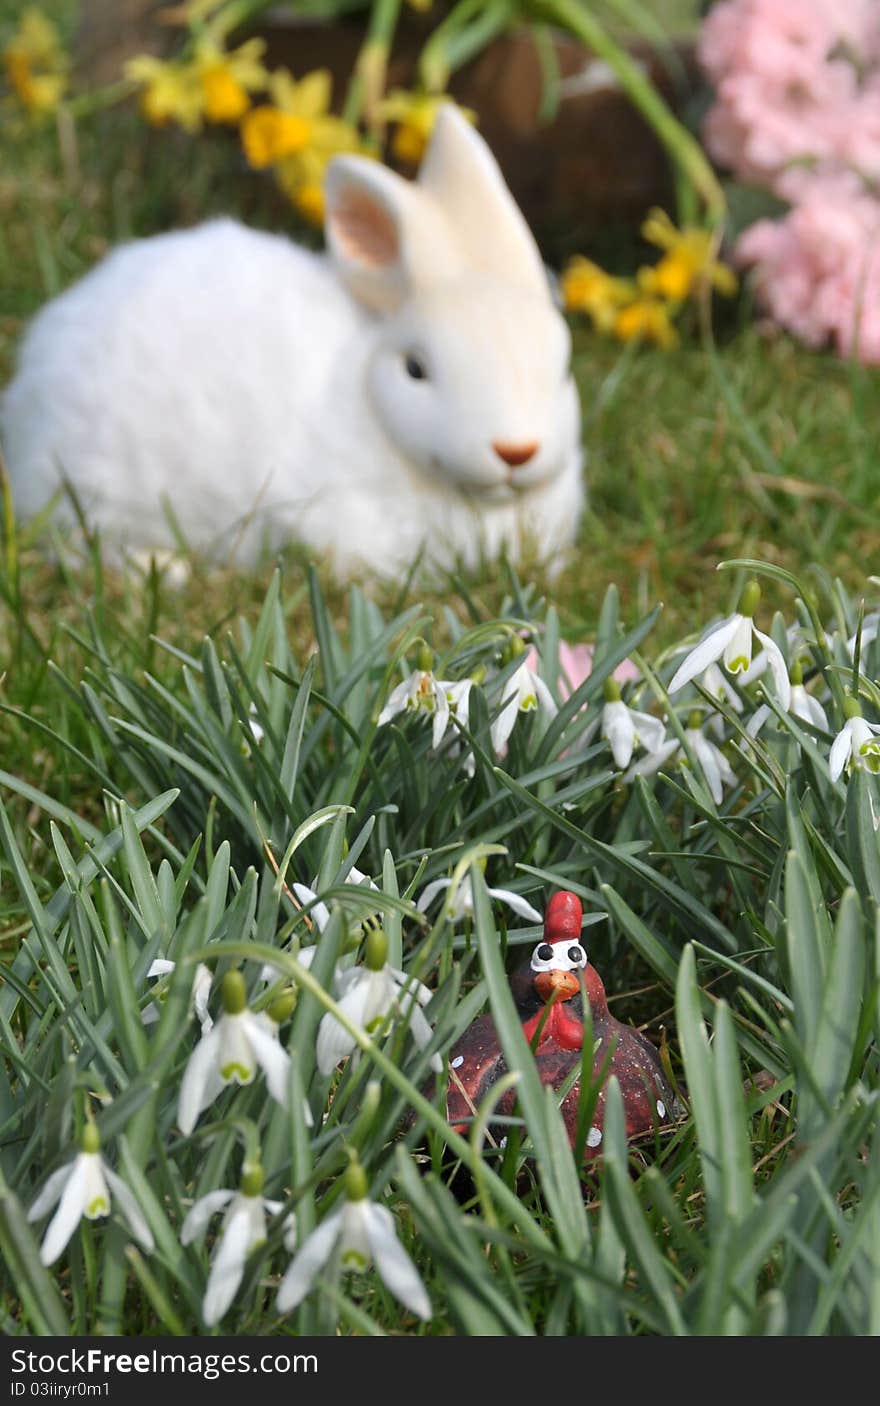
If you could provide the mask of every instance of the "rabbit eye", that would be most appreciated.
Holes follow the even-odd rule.
[[[427,370],[423,360],[413,353],[408,353],[405,357],[405,367],[407,374],[411,379],[419,381],[428,380],[428,375]]]

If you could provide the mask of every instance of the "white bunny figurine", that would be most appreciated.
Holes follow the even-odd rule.
[[[92,523],[111,546],[158,549],[174,541],[167,506],[192,546],[248,560],[293,538],[330,557],[340,573],[404,574],[420,550],[435,564],[473,563],[506,547],[513,560],[529,540],[552,562],[574,538],[583,498],[578,397],[570,369],[570,335],[553,299],[537,248],[487,146],[452,104],[442,107],[418,180],[413,184],[370,159],[344,155],[331,162],[326,178],[326,256],[226,219],[125,245],[38,314],[23,344],[19,368],[2,405],[2,430],[15,502],[23,515],[39,510],[66,481]],[[69,495],[61,494],[57,511],[71,513]]]

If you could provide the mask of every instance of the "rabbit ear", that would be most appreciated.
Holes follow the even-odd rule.
[[[498,165],[487,144],[453,102],[440,107],[428,149],[419,173],[417,186],[432,197],[443,210],[471,267],[531,288],[547,297],[549,281],[536,243],[505,182]]]
[[[377,162],[358,156],[340,156],[331,162],[325,179],[326,235],[331,254],[352,294],[368,307],[381,313],[395,310],[414,287],[425,286],[459,270],[465,265],[444,216],[428,193]]]

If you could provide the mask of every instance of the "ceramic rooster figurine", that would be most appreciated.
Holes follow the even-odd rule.
[[[608,1074],[617,1076],[624,1101],[627,1135],[631,1137],[670,1120],[674,1112],[674,1096],[653,1046],[638,1030],[615,1019],[609,1012],[604,987],[581,942],[582,906],[576,895],[562,890],[551,897],[545,915],[543,940],[535,947],[530,960],[511,977],[511,989],[543,1083],[559,1089],[574,1067],[581,1064],[584,995],[590,1001],[595,1049],[592,1076],[598,1078],[609,1049],[613,1047]],[[447,1095],[447,1118],[460,1131],[473,1115],[473,1109],[507,1069],[492,1017],[487,1014],[474,1021],[450,1055],[451,1074]],[[599,1094],[585,1146],[585,1159],[601,1153],[605,1097],[604,1086]],[[575,1137],[580,1083],[576,1081],[560,1106],[572,1144]],[[498,1114],[510,1114],[516,1100],[513,1089],[498,1103]]]

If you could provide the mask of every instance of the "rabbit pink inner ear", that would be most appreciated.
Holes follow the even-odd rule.
[[[375,271],[387,270],[396,266],[400,258],[400,237],[396,222],[390,212],[368,192],[356,189],[349,189],[341,192],[331,215],[332,229],[335,245],[342,256],[366,270]]]

